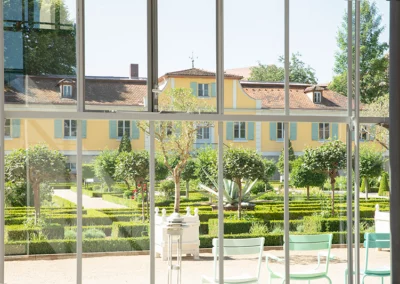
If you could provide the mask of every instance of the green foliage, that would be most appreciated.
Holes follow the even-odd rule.
[[[248,220],[224,220],[224,234],[232,234],[249,233],[250,230],[254,221]],[[212,219],[208,220],[208,230],[210,235],[214,235],[214,236],[218,235],[218,219]]]
[[[120,143],[118,151],[119,153],[124,152],[131,152],[132,150],[131,140],[126,132],[122,137]]]
[[[322,219],[323,219],[321,215],[314,215],[310,216],[305,216],[304,218],[303,225],[303,229],[306,234],[310,234],[320,232],[322,231]]]
[[[104,150],[96,157],[94,163],[94,167],[95,175],[107,185],[108,189],[108,191],[111,191],[112,184],[114,183],[114,179],[113,177],[115,173],[115,169],[118,155],[118,151]]]
[[[205,185],[209,187],[213,186],[212,181],[218,179],[217,157],[218,155],[216,150],[209,146],[202,148],[197,151],[197,157],[196,161],[197,165],[197,170],[196,174],[200,182]]]
[[[149,230],[149,226],[148,224],[129,222],[114,222],[112,226],[112,234],[111,234],[113,238],[122,238],[141,237],[147,235],[148,235]]]
[[[124,181],[128,188],[129,191],[130,187],[130,182],[135,181],[136,186],[148,178],[149,170],[149,153],[145,150],[141,151],[126,152],[124,151],[120,152],[117,157],[116,162],[114,177],[119,180],[124,180]]]
[[[381,176],[380,184],[379,189],[378,195],[381,196],[385,196],[388,191],[389,193],[389,187],[388,174],[387,172],[383,172]]]
[[[197,164],[195,160],[193,159],[189,159],[186,163],[186,164],[183,171],[182,172],[181,176],[182,180],[187,181],[193,180],[197,178],[197,174],[196,176],[197,170]]]
[[[155,166],[155,177],[156,181],[160,181],[165,179],[167,178],[169,174],[169,170],[167,166],[164,164],[163,159],[161,156],[157,156]]]
[[[263,159],[259,153],[254,150],[242,148],[230,148],[224,151],[224,178],[230,179],[234,181],[239,185],[239,189],[241,189],[241,180],[246,179],[250,180],[263,179],[264,177],[264,164]]]
[[[369,103],[373,101],[377,98],[388,93],[389,83],[388,69],[389,61],[386,54],[388,47],[388,43],[379,41],[381,35],[384,30],[382,23],[382,18],[374,1],[367,0],[361,2],[360,51],[360,93],[362,102]],[[339,29],[337,37],[337,43],[339,50],[335,56],[335,64],[334,71],[336,75],[329,86],[329,88],[338,92],[343,95],[347,95],[347,19],[348,12],[346,11],[343,18],[343,21]],[[353,41],[355,37],[355,30],[354,26],[355,20],[355,10],[353,7]],[[353,47],[353,60],[355,57],[355,50]],[[353,61],[353,71],[355,70]],[[355,77],[353,72],[353,82]]]
[[[105,232],[99,229],[91,228],[90,229],[84,230],[83,233],[83,238],[86,239],[99,239],[104,238],[106,237]]]
[[[304,83],[313,84],[317,84],[317,79],[315,75],[315,70],[301,60],[301,53],[293,53],[289,65],[289,69],[290,73],[289,78],[290,82]],[[259,65],[251,68],[251,74],[249,80],[252,81],[278,82],[284,82],[284,67],[279,67],[275,65],[264,65],[259,62]],[[279,58],[280,63],[284,64],[284,57]]]
[[[175,188],[175,184],[174,181],[170,180],[167,180],[160,182],[159,191],[163,193],[165,197],[165,198],[170,199],[173,193]]]
[[[250,234],[264,235],[268,233],[269,232],[268,227],[267,225],[259,222],[253,222],[251,227],[249,231]]]
[[[364,181],[364,185],[363,189],[364,189],[366,194],[366,198],[368,198],[368,193],[370,184],[369,183],[369,179],[371,179],[379,177],[383,169],[384,160],[383,153],[375,148],[368,146],[364,146],[360,148],[359,162],[359,166],[360,178]]]
[[[67,240],[75,240],[76,238],[76,231],[72,230],[66,230],[64,234],[64,239]]]
[[[321,187],[324,183],[327,178],[326,172],[322,172],[316,171],[312,169],[306,165],[303,157],[298,157],[292,164],[292,170],[290,174],[290,183],[295,187],[299,188],[306,187],[306,188],[313,187]]]
[[[365,183],[366,179],[364,177],[361,182],[360,191],[361,192],[365,192],[366,184],[365,186],[366,181]]]
[[[294,161],[296,158],[296,156],[295,156],[291,141],[289,139],[289,172],[291,172],[292,168],[292,166],[290,162]],[[284,174],[284,149],[282,149],[277,165],[277,167],[282,175]]]
[[[274,174],[277,170],[277,165],[276,167],[275,161],[267,159],[263,159],[264,169],[264,173],[263,178],[260,179],[265,182],[268,186],[269,185],[268,183],[271,176],[275,175]]]
[[[252,194],[259,195],[261,193],[265,193],[265,192],[273,190],[273,188],[270,183],[266,183],[263,181],[257,181],[252,188],[251,191]]]
[[[88,179],[93,178],[95,177],[94,164],[83,164],[82,167],[82,177],[84,180]]]

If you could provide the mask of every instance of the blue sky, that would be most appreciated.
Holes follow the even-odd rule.
[[[102,0],[86,0],[86,74],[104,76],[129,76],[129,63],[140,63],[140,76],[146,77],[147,67],[146,0],[120,0],[116,1]],[[190,56],[193,50],[196,58],[195,67],[215,71],[215,0],[175,0],[171,1],[161,0],[159,4],[159,72],[161,76],[167,72],[191,68]],[[259,61],[266,64],[278,63],[278,57],[284,53],[284,24],[283,20],[284,0],[225,0],[225,69],[237,68],[257,65]],[[347,0],[290,0],[290,36],[291,52],[301,52],[303,61],[315,69],[319,82],[329,82],[333,74],[334,56],[336,49],[336,34],[347,6]],[[384,0],[377,0],[377,4],[383,19],[386,29],[382,36],[382,41],[388,41],[389,11],[389,3]],[[65,0],[71,11],[75,11],[75,0]]]

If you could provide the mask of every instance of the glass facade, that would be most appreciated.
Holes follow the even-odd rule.
[[[316,3],[312,1],[251,1],[245,4],[238,1],[140,1],[130,1],[4,0],[1,55],[4,99],[0,105],[1,132],[0,171],[2,187],[0,213],[0,240],[5,242],[0,253],[0,283],[162,283],[167,281],[223,283],[223,279],[256,279],[260,282],[277,281],[295,282],[308,273],[318,283],[331,279],[332,283],[360,283],[365,262],[377,269],[388,270],[392,250],[386,245],[368,250],[367,238],[390,238],[389,138],[388,57],[384,33],[377,37],[381,50],[372,56],[381,60],[374,65],[382,69],[372,78],[364,73],[365,29],[366,10],[378,17],[386,6],[368,1]],[[331,45],[337,31],[338,50],[320,47]],[[326,65],[331,66],[335,74],[326,76]],[[381,24],[388,25],[386,10]],[[333,10],[327,14],[324,5]],[[325,28],[327,35],[318,33]]]

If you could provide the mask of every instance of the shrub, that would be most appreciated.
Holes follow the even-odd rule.
[[[268,233],[268,226],[265,224],[258,222],[254,222],[251,227],[249,231],[250,234],[256,234],[263,235],[267,233]]]
[[[166,180],[161,182],[160,183],[159,190],[162,192],[167,199],[171,198],[172,195],[175,189],[175,185],[174,181],[170,180]]]
[[[381,181],[380,182],[378,195],[380,196],[384,196],[387,194],[385,193],[389,191],[388,175],[387,172],[383,172],[381,177]]]
[[[247,233],[249,232],[252,225],[253,221],[241,220],[226,220],[225,218],[224,223],[224,234],[234,234]],[[210,219],[208,222],[208,226],[209,234],[212,235],[218,235],[218,219]]]
[[[273,188],[271,184],[267,182],[266,184],[264,181],[257,181],[253,186],[251,190],[251,193],[254,194],[258,194],[273,190]]]
[[[65,231],[64,235],[64,239],[67,240],[74,240],[76,239],[76,235],[77,235],[75,231],[71,230],[66,230],[68,231]]]
[[[83,238],[88,239],[99,239],[104,238],[106,237],[105,233],[101,230],[93,228],[92,229],[88,229],[84,231],[83,232]]]
[[[149,228],[148,229],[148,224],[129,222],[114,222],[112,226],[112,231],[111,236],[114,238],[126,238],[137,237],[141,237],[144,235],[148,234]]]
[[[125,199],[132,199],[130,198],[134,195],[133,194],[132,190],[126,190],[125,192],[124,190],[123,197]]]
[[[303,229],[305,233],[312,233],[321,232],[322,230],[322,216],[318,215],[314,215],[312,216],[305,216],[304,218],[303,225]]]

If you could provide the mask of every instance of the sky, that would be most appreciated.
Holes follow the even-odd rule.
[[[86,0],[85,15],[86,38],[85,42],[86,54],[86,75],[95,76],[129,76],[129,64],[139,63],[139,75],[145,78],[147,74],[147,23],[146,0]],[[189,69],[192,65],[190,57],[194,54],[196,68],[214,71],[216,63],[215,0],[159,0],[159,76],[168,72]],[[224,48],[225,52],[224,69],[228,69],[255,66],[260,62],[264,64],[279,64],[278,57],[284,54],[284,0],[225,0],[225,12],[224,21],[225,29]],[[347,7],[347,0],[290,0],[290,53],[299,52],[302,56],[302,60],[313,68],[320,83],[329,82],[333,77],[334,55],[337,50],[336,35]],[[383,24],[386,28],[381,37],[381,41],[389,41],[389,2],[385,0],[376,0]],[[75,19],[75,0],[65,0],[66,4],[71,12],[71,19]]]

